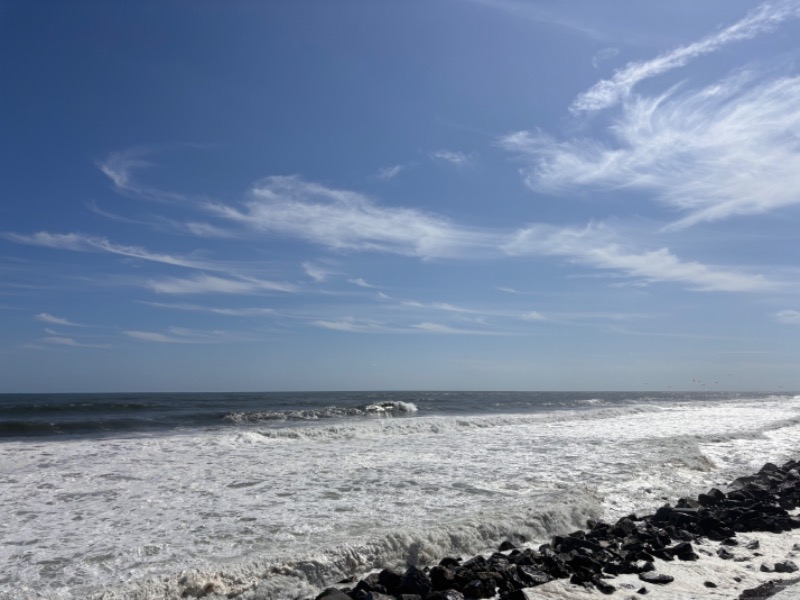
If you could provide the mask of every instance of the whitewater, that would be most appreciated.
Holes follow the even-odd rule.
[[[402,393],[371,394],[89,395],[0,395],[0,598],[49,598],[158,599],[202,595],[204,589],[241,599],[306,598],[344,578],[359,577],[376,568],[432,564],[445,556],[492,552],[503,539],[537,546],[553,536],[584,527],[588,518],[612,520],[635,511],[642,514],[680,496],[697,494],[759,469],[764,462],[794,459],[800,432],[800,396],[792,394],[630,393]]]

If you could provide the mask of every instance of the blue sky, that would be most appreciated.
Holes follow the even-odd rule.
[[[800,0],[759,3],[730,0],[696,2],[440,0],[433,2],[119,2],[3,1],[0,13],[0,391],[87,391],[407,389],[596,390],[607,389],[800,390],[800,46]]]

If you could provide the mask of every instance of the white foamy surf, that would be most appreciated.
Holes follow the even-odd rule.
[[[693,494],[758,469],[766,460],[779,462],[793,455],[800,430],[800,397],[773,397],[705,401],[635,402],[611,405],[604,401],[584,403],[581,409],[512,413],[430,414],[389,404],[381,410],[411,414],[413,418],[371,418],[365,402],[356,407],[364,413],[297,419],[244,418],[234,426],[192,428],[123,436],[14,439],[1,443],[0,512],[7,516],[0,535],[0,598],[174,598],[208,589],[249,599],[310,597],[326,584],[379,567],[429,563],[449,554],[472,554],[495,547],[501,540],[518,535],[537,545],[552,535],[582,527],[588,517],[612,519],[633,511],[647,511],[680,495]],[[291,407],[280,411],[241,411],[245,414],[297,411]]]

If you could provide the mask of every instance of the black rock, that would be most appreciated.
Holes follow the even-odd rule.
[[[451,568],[460,565],[462,561],[460,558],[450,557],[444,557],[439,563],[440,566],[447,567]]]
[[[755,550],[760,548],[760,543],[758,540],[754,540],[750,542],[744,547],[749,550]]]
[[[664,574],[658,574],[654,572],[645,572],[639,574],[639,579],[647,583],[662,585],[668,584],[674,581],[674,577]]]
[[[553,580],[552,576],[545,572],[532,566],[521,565],[517,567],[517,571],[521,579],[529,586],[541,585]]]
[[[435,566],[429,571],[429,576],[433,590],[447,590],[453,588],[456,577],[455,571],[449,568],[441,566]]]
[[[645,595],[649,593],[649,590],[645,587],[643,587],[638,590],[637,589],[637,593],[641,595]]]
[[[724,560],[729,560],[735,557],[734,556],[734,555],[725,548],[724,547],[720,547],[716,552],[717,556]]]
[[[338,589],[334,588],[327,588],[317,595],[315,600],[352,600],[350,596],[344,592]]]
[[[725,539],[721,541],[721,544],[727,546],[738,546],[739,544],[738,540],[732,537]]]
[[[524,591],[520,590],[514,590],[516,591],[509,592],[501,595],[499,600],[529,600],[528,596]]]
[[[798,567],[794,562],[790,560],[785,561],[774,564],[774,571],[777,573],[792,573],[798,571]]]
[[[378,576],[378,583],[384,587],[389,593],[392,593],[398,589],[403,579],[402,575],[394,571],[387,569],[383,569]]]
[[[496,589],[492,581],[484,579],[472,579],[463,589],[463,593],[466,598],[480,599],[483,598],[490,598],[494,596],[496,592]]]
[[[517,547],[510,541],[506,540],[501,543],[499,547],[499,551],[506,551],[513,550]]]
[[[424,597],[432,590],[432,584],[430,579],[426,573],[415,566],[410,566],[406,571],[398,588],[401,594],[415,594]]]
[[[718,587],[716,584],[710,581],[705,581],[703,585],[708,588],[714,588]]]
[[[725,499],[725,494],[718,489],[713,488],[705,494],[700,494],[698,497],[698,501],[701,505],[706,506],[716,506]]]
[[[608,595],[613,594],[616,590],[615,586],[614,586],[599,578],[594,579],[594,584],[601,593]]]

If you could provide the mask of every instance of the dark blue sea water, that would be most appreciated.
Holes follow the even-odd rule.
[[[0,394],[0,438],[75,435],[107,435],[192,428],[227,427],[258,423],[263,426],[295,426],[322,419],[470,415],[509,413],[527,413],[565,409],[596,408],[602,406],[620,406],[633,403],[666,403],[680,401],[708,401],[771,396],[766,394],[718,392],[706,393],[688,392],[410,392],[168,393],[59,394]]]

